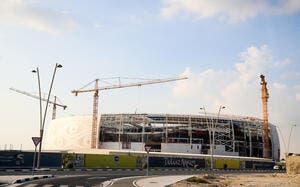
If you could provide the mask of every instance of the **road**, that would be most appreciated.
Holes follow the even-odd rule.
[[[46,171],[35,173],[38,174],[52,174],[56,177],[49,179],[45,179],[28,182],[18,185],[24,187],[53,187],[51,186],[64,187],[93,187],[98,186],[105,181],[109,181],[113,179],[133,176],[137,177],[138,176],[145,176],[147,171],[134,171],[130,170],[124,171],[118,171],[110,170],[108,171],[54,171],[56,172],[50,171]],[[153,175],[176,175],[182,173],[192,173],[194,174],[200,172],[194,170],[186,171],[170,170],[165,171],[151,171],[150,174]],[[26,174],[30,175],[30,172],[25,173],[23,172],[13,173],[7,173],[10,175],[22,175]],[[132,181],[127,180],[125,186],[130,186],[132,185]],[[117,181],[113,184],[118,186],[124,186]],[[1,171],[0,175],[3,174]]]
[[[105,181],[111,180],[117,178],[121,178],[129,175],[119,174],[89,174],[87,175],[78,175],[60,176],[50,179],[45,179],[37,181],[30,182],[23,184],[19,185],[19,187],[57,187],[94,187],[98,187]]]
[[[23,187],[53,187],[51,186],[64,187],[74,186],[81,187],[94,187],[98,186],[105,181],[109,181],[113,179],[126,177],[133,176],[145,176],[146,172],[145,170],[108,170],[104,171],[40,171],[35,174],[53,174],[55,177],[51,179],[46,179],[29,182],[19,185]],[[209,170],[185,170],[183,169],[179,170],[171,169],[169,170],[151,170],[149,175],[155,175],[159,176],[168,175],[191,175],[203,173],[209,173]],[[133,182],[137,178],[129,178],[131,179],[126,179],[115,181],[112,185],[112,187],[119,187],[126,186],[133,187]],[[237,173],[244,172],[242,173],[248,172],[246,171],[236,170],[219,170],[214,173]],[[26,174],[30,176],[31,172],[14,172],[9,172],[5,175],[22,175]],[[250,173],[252,173],[255,171],[248,171]],[[3,172],[0,172],[0,175],[3,175]],[[267,172],[272,172],[271,170]]]

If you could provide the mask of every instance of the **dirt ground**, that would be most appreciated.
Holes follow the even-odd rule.
[[[215,174],[214,176],[208,175],[199,175],[193,180],[198,182],[192,182],[182,181],[172,185],[171,187],[221,187],[225,186],[238,187],[300,187],[300,174],[291,175],[280,173],[276,173],[272,174]],[[201,182],[203,183],[196,183]]]

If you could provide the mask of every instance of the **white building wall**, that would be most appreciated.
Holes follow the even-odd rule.
[[[130,148],[127,149],[123,148],[122,147],[122,142],[118,143],[120,142],[104,142],[100,143],[100,149],[104,149],[119,150],[125,150],[140,151],[144,151],[144,148],[145,144],[140,142],[131,142],[130,144]]]
[[[193,144],[175,143],[161,143],[161,152],[165,152],[182,153],[191,153],[200,154],[201,152],[201,144]]]
[[[278,132],[275,125],[269,124],[271,138],[272,144],[272,151],[273,159],[275,160],[279,160],[280,156],[278,152],[279,149],[282,153],[282,150],[280,150],[280,143],[279,139]]]
[[[144,149],[145,143],[137,142],[131,142],[131,150],[134,151],[144,151]]]
[[[235,156],[239,156],[239,153],[237,152],[229,152],[225,151],[225,145],[215,145],[214,155],[220,155]],[[211,154],[210,149],[208,154]]]
[[[45,131],[45,136],[43,142],[43,150],[60,150],[89,149],[91,146],[91,133],[92,119],[90,115],[85,116],[74,116],[61,118],[52,120],[49,126]]]
[[[104,142],[100,143],[100,149],[106,149],[119,150],[120,147],[122,147],[119,142]]]

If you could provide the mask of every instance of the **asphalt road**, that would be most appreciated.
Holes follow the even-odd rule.
[[[61,187],[69,187],[73,186],[80,187],[90,187],[101,186],[100,184],[104,182],[104,181],[108,181],[113,179],[126,177],[133,176],[145,176],[147,171],[143,170],[133,171],[127,170],[129,171],[122,171],[111,170],[107,171],[40,171],[35,174],[47,175],[45,174],[51,174],[55,176],[54,178],[50,179],[45,179],[24,183],[18,186],[35,187],[50,187],[54,186]],[[159,176],[166,175],[183,175],[192,174],[209,173],[209,170],[175,170],[169,169],[171,170],[151,170],[149,175],[155,175]],[[136,179],[126,179],[120,180],[114,182],[112,186],[115,187],[120,187],[124,186],[133,187],[132,182]],[[214,172],[217,173],[258,173],[253,171],[229,170],[218,170]],[[22,175],[26,174],[30,176],[31,172],[15,172],[13,173],[4,173],[7,175]],[[264,171],[263,173],[267,172],[268,173],[275,171]],[[0,172],[0,175],[3,175],[3,172]]]
[[[120,178],[128,176],[128,174],[124,175],[125,174],[89,174],[87,175],[78,175],[60,176],[50,179],[46,179],[35,181],[30,182],[19,185],[17,186],[22,187],[71,187],[100,187],[101,185],[104,181],[108,181],[116,178]]]

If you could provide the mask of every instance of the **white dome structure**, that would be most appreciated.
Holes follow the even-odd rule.
[[[264,158],[264,138],[263,121],[256,118],[248,117],[208,114],[207,116],[203,115],[185,115],[163,114],[103,114],[98,116],[99,121],[97,129],[98,139],[97,144],[99,149],[144,151],[144,145],[150,145],[153,151],[160,152],[195,154],[209,154],[214,141],[214,154],[232,156],[253,157]],[[90,149],[91,143],[92,115],[84,116],[73,116],[53,120],[45,133],[44,146],[44,150],[85,150]],[[274,125],[269,124],[269,137],[271,148],[271,155],[274,160],[279,160],[280,148],[277,130]],[[215,128],[215,140],[212,139],[213,125]]]
[[[46,131],[44,139],[44,150],[72,150],[85,149],[90,148],[91,136],[91,126],[92,120],[90,114],[85,116],[74,116],[56,119],[51,121],[50,125]]]

